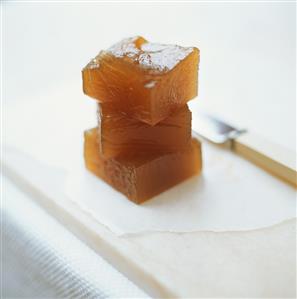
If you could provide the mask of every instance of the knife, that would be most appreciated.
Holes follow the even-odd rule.
[[[296,153],[293,151],[279,145],[271,142],[247,130],[236,128],[209,114],[198,112],[193,116],[192,123],[192,127],[193,133],[215,144],[227,147],[231,150],[247,159],[271,174],[280,178],[296,188],[297,186],[296,159]]]

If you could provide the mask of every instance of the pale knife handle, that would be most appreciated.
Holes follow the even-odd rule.
[[[232,143],[232,149],[237,153],[272,174],[280,178],[289,183],[295,187],[297,187],[296,160],[296,153],[293,151],[268,141],[263,138],[256,135],[252,133],[247,132],[234,139]]]

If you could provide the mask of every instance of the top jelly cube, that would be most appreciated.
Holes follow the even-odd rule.
[[[155,125],[167,117],[197,95],[198,81],[199,48],[191,47],[183,47],[175,45],[167,45],[147,42],[143,37],[132,37],[121,41],[105,51],[101,51],[82,71],[83,79],[83,87],[84,93],[102,103],[108,102],[112,103],[115,108],[133,118],[151,125]]]

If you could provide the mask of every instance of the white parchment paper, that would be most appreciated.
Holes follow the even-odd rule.
[[[202,175],[192,178],[140,205],[136,205],[128,200],[121,194],[82,168],[69,175],[66,185],[66,192],[69,198],[77,203],[88,213],[118,234],[135,233],[146,231],[165,231],[184,232],[204,230],[209,231],[248,230],[269,226],[295,216],[295,208],[296,204],[294,189],[279,181],[255,166],[228,151],[216,148],[204,142],[203,147],[204,166]]]

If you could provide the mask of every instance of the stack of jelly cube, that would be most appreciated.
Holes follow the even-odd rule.
[[[197,96],[198,80],[199,50],[194,47],[185,47],[150,43],[142,37],[132,37],[121,41],[105,51],[101,51],[82,71],[84,93],[98,101],[98,127],[85,131],[84,155],[86,167],[93,173],[124,194],[132,201],[140,203],[168,189],[201,171],[202,163],[200,142],[191,137],[191,113],[186,103]]]

